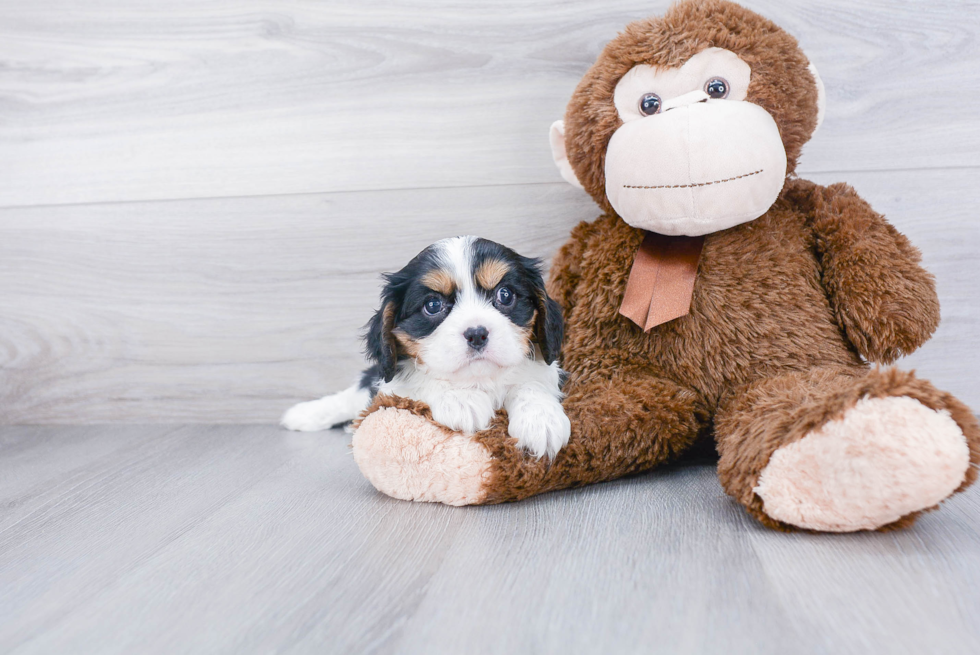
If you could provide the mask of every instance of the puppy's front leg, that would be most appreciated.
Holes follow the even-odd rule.
[[[505,398],[504,406],[507,410],[509,418],[508,433],[518,441],[517,445],[536,457],[547,456],[552,459],[561,448],[567,444],[571,430],[570,422],[554,392],[538,384],[521,384],[511,389]]]
[[[344,391],[315,400],[300,403],[293,406],[284,414],[279,424],[288,429],[298,431],[320,431],[352,420],[371,404],[371,390],[355,384]]]
[[[451,429],[470,434],[486,429],[489,425],[496,412],[490,395],[483,391],[461,388],[451,388],[446,386],[434,393],[428,394],[424,400],[429,404],[435,421]]]

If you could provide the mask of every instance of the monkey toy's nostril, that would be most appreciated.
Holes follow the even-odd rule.
[[[467,342],[469,347],[479,351],[483,349],[486,345],[488,340],[489,332],[484,326],[479,326],[475,327],[471,327],[464,331],[463,335]]]

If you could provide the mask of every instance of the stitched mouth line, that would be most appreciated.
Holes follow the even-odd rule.
[[[724,179],[707,182],[678,185],[639,186],[641,185],[623,185],[623,188],[636,189],[663,189],[686,188],[699,187],[727,182],[748,177],[762,173],[764,169],[760,169],[755,171],[737,176]]]

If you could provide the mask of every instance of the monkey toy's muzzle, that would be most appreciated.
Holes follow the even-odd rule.
[[[786,173],[786,155],[776,123],[767,111],[752,103],[732,100],[707,100],[702,92],[694,92],[667,102],[660,113],[624,123],[610,139],[605,160],[606,194],[617,213],[631,226],[667,235],[701,236],[759,218],[774,203],[784,184]]]

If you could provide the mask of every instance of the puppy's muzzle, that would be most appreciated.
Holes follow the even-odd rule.
[[[487,344],[489,336],[489,331],[483,326],[479,326],[475,327],[471,327],[464,331],[463,335],[466,340],[469,347],[477,351],[481,351]]]

